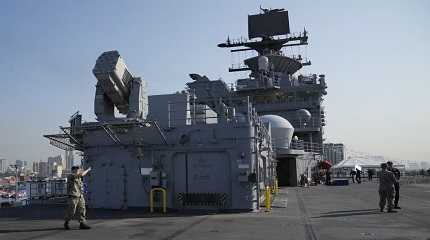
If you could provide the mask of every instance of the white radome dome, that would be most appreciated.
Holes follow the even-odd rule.
[[[288,120],[280,116],[276,115],[265,115],[260,117],[260,119],[264,122],[266,122],[270,123],[271,132],[272,140],[275,146],[275,148],[289,148],[294,131],[294,128]]]
[[[311,118],[311,113],[306,109],[300,109],[296,111],[297,114],[299,119],[307,121]]]

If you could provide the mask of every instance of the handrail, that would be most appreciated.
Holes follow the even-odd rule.
[[[206,99],[207,103],[196,103],[196,99],[192,99],[187,101],[169,101],[168,104],[167,119],[168,117],[168,128],[173,127],[185,125],[191,125],[204,123],[209,125],[211,121],[215,121],[213,123],[225,120],[230,121],[241,121],[249,119],[250,113],[251,115],[252,104],[250,103],[248,98],[240,97],[232,97],[227,99],[223,99],[226,101],[238,103],[241,105],[236,107],[224,105],[226,112],[222,115],[218,113],[212,108],[208,105],[222,100],[214,98],[212,99]],[[175,106],[180,104],[190,104],[191,108],[176,110]],[[243,114],[236,114],[237,107],[241,108],[242,107],[247,109],[247,112]],[[207,115],[209,110],[214,112],[214,114]]]
[[[306,152],[311,152],[322,153],[323,149],[323,145],[319,143],[309,142],[299,140],[297,141],[292,141],[290,145],[290,149],[303,150]]]

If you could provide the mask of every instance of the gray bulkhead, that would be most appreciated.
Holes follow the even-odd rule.
[[[160,137],[142,124],[134,123],[121,124],[109,123],[109,128],[118,138],[118,143],[109,137],[105,129],[101,127],[102,123],[84,123],[85,133],[83,139],[85,160],[87,165],[91,165],[93,170],[86,179],[88,203],[91,207],[98,208],[121,209],[132,207],[149,207],[149,192],[154,185],[151,179],[151,172],[158,171],[162,173],[159,185],[167,190],[168,208],[179,209],[185,208],[224,209],[238,209],[249,210],[258,208],[259,189],[263,189],[273,183],[274,173],[274,164],[269,153],[270,145],[270,139],[261,138],[257,124],[251,118],[242,118],[239,122],[234,119],[211,124],[179,124],[175,127],[164,128],[163,133],[168,144],[162,144]],[[221,203],[205,202],[208,194],[223,199]]]

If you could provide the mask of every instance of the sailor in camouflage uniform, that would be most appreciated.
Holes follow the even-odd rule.
[[[391,209],[393,209],[393,203],[394,185],[397,181],[393,173],[392,172],[387,170],[387,164],[382,162],[381,167],[382,169],[380,173],[379,186],[379,192],[380,200],[379,204],[380,208],[380,210],[382,213],[387,202],[387,212],[397,212]]]
[[[79,215],[80,229],[91,229],[86,223],[86,214],[85,201],[83,191],[83,183],[82,179],[91,169],[84,170],[79,167],[75,166],[72,169],[72,174],[68,177],[67,182],[68,200],[68,204],[65,215],[65,220],[64,227],[67,231],[71,228],[69,226],[69,222],[73,217],[77,211]]]
[[[397,181],[396,182],[394,185],[395,192],[394,203],[394,208],[396,209],[400,209],[402,208],[398,206],[399,200],[399,194],[400,186],[399,182],[401,174],[399,170],[393,166],[393,162],[389,161],[387,163],[388,166],[387,169],[392,172],[393,172]]]

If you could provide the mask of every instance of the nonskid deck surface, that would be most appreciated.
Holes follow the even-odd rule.
[[[89,223],[93,228],[89,230],[79,230],[76,221],[71,224],[73,230],[69,231],[62,230],[62,224],[63,206],[51,206],[8,209],[0,209],[0,239],[93,239],[152,239],[156,240],[179,239],[297,239],[304,239],[308,240],[321,239],[333,240],[344,239],[430,239],[430,184],[410,184],[401,186],[401,209],[396,213],[380,213],[378,207],[377,183],[366,183],[346,186],[315,186],[307,188],[282,188],[275,200],[271,212],[241,213],[171,213],[164,216],[156,214],[152,215],[142,210],[115,211],[97,210],[89,210]]]

